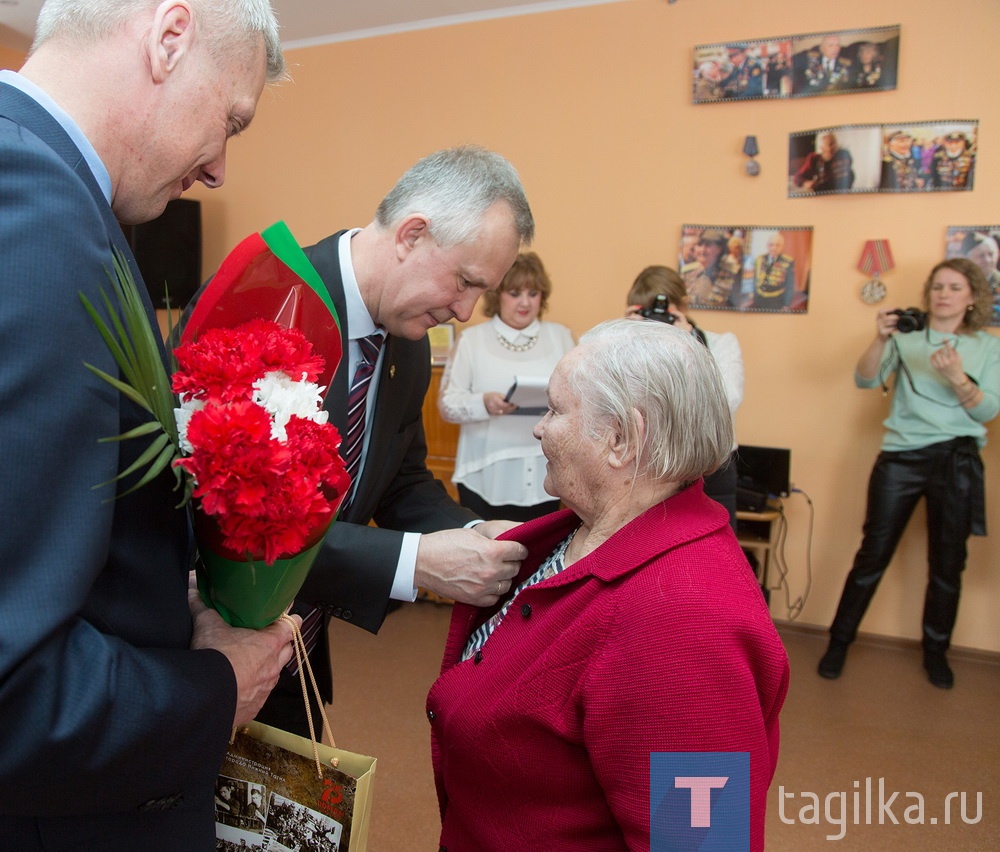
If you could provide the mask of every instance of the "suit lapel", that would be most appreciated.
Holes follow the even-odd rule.
[[[330,415],[330,419],[342,437],[346,436],[347,428],[347,403],[350,379],[349,375],[349,330],[345,295],[340,266],[338,246],[340,237],[346,232],[342,230],[313,245],[302,249],[323,279],[340,320],[342,340],[342,356],[326,397],[325,406]]]
[[[54,151],[76,174],[92,195],[104,220],[110,242],[124,254],[141,293],[145,296],[146,290],[140,271],[125,236],[85,159],[70,137],[58,122],[34,100],[16,88],[0,83],[0,115],[6,116],[29,130]],[[155,329],[156,325],[151,303],[147,298],[147,313]]]

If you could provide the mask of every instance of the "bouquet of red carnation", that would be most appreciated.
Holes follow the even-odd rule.
[[[181,408],[176,411],[182,458],[174,462],[191,475],[201,512],[216,518],[226,552],[234,555],[261,554],[266,564],[303,550],[318,530],[327,528],[349,481],[338,451],[341,439],[322,407],[322,390],[314,381],[324,364],[301,332],[266,320],[253,320],[231,329],[214,329],[174,351],[179,368],[173,375],[172,390],[180,396]]]
[[[116,356],[125,382],[90,368],[153,413],[155,421],[124,437],[138,437],[160,432],[145,455],[149,469],[133,488],[172,466],[191,503],[200,558],[196,570],[201,598],[234,626],[260,628],[281,616],[298,592],[351,484],[338,450],[342,439],[322,408],[323,397],[342,355],[339,320],[324,283],[282,222],[246,239],[228,256],[195,305],[174,355],[179,366],[168,386],[159,356],[152,344],[135,285],[125,265],[116,263],[118,297],[126,322],[105,323],[89,303],[84,302]],[[104,299],[109,312],[115,313],[110,299]]]
[[[174,354],[178,365],[171,384],[182,405],[176,413],[181,458],[173,462],[193,479],[194,525],[199,551],[198,584],[203,600],[234,626],[262,627],[281,615],[301,587],[325,535],[349,489],[350,480],[338,451],[341,439],[321,405],[342,353],[339,321],[326,287],[282,222],[246,239],[228,256],[195,306]]]
[[[171,383],[182,404],[176,412],[181,455],[174,463],[192,476],[195,518],[202,564],[198,581],[203,595],[233,623],[248,625],[280,615],[289,601],[284,601],[290,582],[298,590],[351,482],[338,451],[342,439],[322,408],[323,390],[315,380],[325,364],[302,333],[268,320],[252,320],[232,328],[216,328],[174,350],[178,366]],[[262,579],[255,575],[272,576],[260,616],[240,615],[249,593],[258,598]]]

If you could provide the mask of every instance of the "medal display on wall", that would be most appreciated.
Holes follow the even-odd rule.
[[[876,304],[884,299],[886,294],[886,287],[880,279],[880,274],[891,270],[894,266],[888,240],[870,240],[865,243],[857,268],[864,274],[873,277],[863,284],[861,290],[861,298],[867,304]]]

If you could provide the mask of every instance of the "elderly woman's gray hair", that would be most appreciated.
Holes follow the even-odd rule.
[[[581,336],[579,348],[583,350],[566,382],[584,405],[589,427],[596,436],[610,428],[620,432],[630,450],[636,442],[637,474],[677,482],[691,482],[716,470],[729,458],[734,441],[732,419],[720,373],[709,350],[689,334],[656,320],[617,319],[602,323]]]

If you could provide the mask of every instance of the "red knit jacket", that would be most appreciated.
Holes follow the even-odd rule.
[[[476,658],[459,663],[468,636],[496,610],[455,605],[440,677],[431,688],[426,705],[432,729],[432,756],[442,819],[441,846],[451,852],[542,849],[550,851],[649,849],[650,752],[749,751],[751,770],[751,849],[763,849],[766,797],[778,757],[778,715],[786,694],[789,675],[787,658],[753,574],[728,525],[728,515],[695,484],[646,512],[565,571],[522,592]],[[530,548],[518,580],[528,577],[580,521],[571,511],[562,511],[516,528],[507,535]]]

